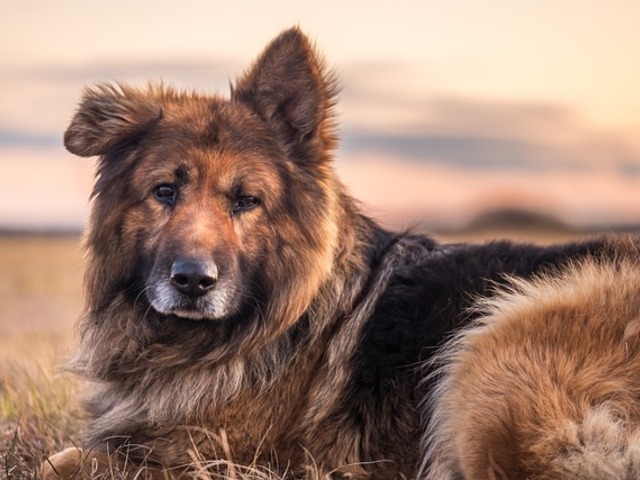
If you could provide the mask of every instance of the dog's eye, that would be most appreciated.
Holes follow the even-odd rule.
[[[170,184],[160,184],[154,188],[153,194],[156,199],[160,202],[169,205],[174,205],[176,201],[177,195],[177,190],[175,186]]]
[[[236,200],[232,208],[232,214],[234,214],[252,209],[259,205],[261,201],[257,197],[251,196],[242,196]]]

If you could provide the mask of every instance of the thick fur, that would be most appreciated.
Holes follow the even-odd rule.
[[[423,366],[453,333],[479,315],[471,307],[476,297],[490,294],[506,277],[528,278],[544,273],[551,276],[571,262],[584,258],[613,259],[635,249],[634,243],[606,239],[548,247],[495,242],[484,245],[440,245],[425,236],[387,232],[361,213],[333,172],[332,161],[336,140],[332,111],[337,87],[309,40],[296,28],[277,37],[233,88],[230,98],[186,93],[155,85],[146,89],[103,85],[88,90],[64,137],[68,150],[82,156],[100,156],[87,241],[86,309],[80,326],[80,347],[72,368],[97,386],[87,404],[88,422],[84,446],[94,452],[121,452],[129,462],[145,462],[170,474],[201,471],[222,458],[304,476],[311,466],[315,476],[386,479],[415,477],[421,464],[431,468],[420,444],[429,419],[423,407],[438,380],[426,380]],[[180,269],[186,264],[198,269],[198,284],[185,282]],[[444,419],[431,429],[443,438],[454,435]],[[432,449],[435,459],[448,444],[438,442]],[[435,387],[442,399],[446,387]]]
[[[425,465],[427,479],[529,479],[533,480],[572,479],[578,480],[635,479],[640,477],[640,288],[640,264],[636,252],[629,256],[603,261],[590,259],[574,264],[559,276],[543,275],[531,282],[513,278],[509,289],[481,303],[484,315],[460,333],[435,359],[441,364],[439,384],[432,398],[433,408],[432,425],[424,437],[430,463]]]

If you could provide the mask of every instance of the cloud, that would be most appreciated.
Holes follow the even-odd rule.
[[[18,146],[25,147],[57,147],[62,145],[62,141],[58,136],[52,135],[34,133],[22,131],[16,131],[0,129],[0,146],[4,146],[13,147]]]
[[[362,67],[362,75],[352,75],[352,83],[347,88],[344,95],[348,110],[343,114],[348,127],[343,133],[342,151],[347,154],[380,151],[386,154],[414,161],[444,164],[468,170],[510,170],[528,172],[578,172],[606,168],[625,176],[640,176],[640,149],[634,139],[626,138],[622,132],[616,133],[588,125],[577,110],[565,105],[548,102],[503,100],[465,97],[460,95],[433,93],[423,99],[407,90],[386,88],[381,95],[377,89],[358,88],[357,81],[366,82],[366,77],[373,70],[381,72],[382,79],[392,74],[393,66],[375,65]],[[389,85],[395,84],[387,78]]]
[[[527,172],[555,171],[578,172],[605,166],[625,176],[640,177],[640,152],[623,137],[585,126],[578,111],[567,106],[549,102],[499,100],[431,92],[428,86],[412,84],[413,79],[422,78],[408,63],[372,61],[346,65],[339,73],[343,86],[339,107],[344,121],[342,152],[349,154],[368,151],[381,151],[390,156],[423,162],[443,164],[466,170],[509,170]],[[25,68],[4,69],[0,82],[1,90],[13,92],[0,106],[0,146],[39,146],[60,145],[61,131],[68,122],[82,86],[101,81],[114,80],[140,84],[162,80],[177,87],[205,91],[226,91],[229,81],[242,72],[242,64],[229,60],[174,59],[166,60],[99,62],[69,66],[54,65]]]
[[[4,92],[0,106],[0,145],[38,145],[48,142],[47,137],[60,137],[72,115],[83,88],[96,83],[116,81],[143,86],[150,82],[162,82],[190,91],[194,90],[209,93],[217,92],[227,93],[230,78],[241,72],[239,65],[229,61],[176,60],[176,61],[97,62],[80,65],[42,65],[34,67],[0,67],[0,92]]]
[[[95,62],[78,65],[41,65],[37,67],[17,67],[13,69],[5,69],[3,75],[7,81],[47,82],[68,85],[111,80],[118,81],[136,82],[142,79],[145,83],[149,80],[153,81],[164,80],[168,83],[179,83],[181,87],[192,89],[202,87],[208,89],[226,87],[230,79],[242,71],[239,63],[227,60],[208,61],[197,60],[187,60]]]
[[[343,137],[342,151],[347,154],[380,151],[388,155],[421,162],[443,164],[467,170],[515,170],[525,172],[546,172],[561,171],[578,173],[593,170],[605,166],[625,176],[640,176],[640,158],[625,145],[612,142],[593,149],[593,141],[575,145],[560,145],[546,144],[540,139],[523,140],[506,137],[490,137],[468,134],[444,134],[387,135],[364,132],[347,132]]]

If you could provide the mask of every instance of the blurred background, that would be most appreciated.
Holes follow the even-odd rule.
[[[362,200],[368,212],[390,226],[418,225],[439,230],[455,229],[499,217],[564,224],[579,229],[631,228],[640,221],[640,56],[640,4],[634,0],[581,0],[517,2],[510,0],[397,1],[393,2],[328,0],[313,3],[287,0],[221,2],[208,0],[100,1],[71,0],[3,0],[0,18],[0,169],[4,180],[0,189],[0,230],[77,231],[85,222],[94,162],[75,158],[63,150],[61,138],[85,85],[114,80],[137,84],[160,80],[182,88],[228,93],[228,86],[280,30],[297,24],[314,39],[341,80],[342,90],[338,111],[342,129],[337,168],[353,195]]]
[[[53,373],[72,347],[71,332],[82,307],[82,256],[78,234],[86,222],[94,162],[65,153],[61,138],[85,86],[108,80],[144,85],[148,80],[200,91],[228,93],[228,86],[280,30],[298,24],[318,45],[342,82],[338,111],[342,140],[335,165],[342,179],[367,212],[391,228],[411,227],[434,233],[441,241],[480,240],[500,236],[551,243],[603,230],[632,231],[640,224],[640,8],[638,0],[393,0],[325,0],[317,3],[298,0],[109,0],[0,0],[0,460],[14,449],[19,427],[21,439],[35,438],[34,445],[42,445],[42,418],[49,427],[64,425],[71,397],[65,389],[48,400],[62,382]]]

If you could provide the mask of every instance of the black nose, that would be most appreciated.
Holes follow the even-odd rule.
[[[214,287],[217,277],[217,268],[213,262],[193,260],[175,260],[172,265],[171,270],[171,284],[180,292],[191,297],[199,297],[205,294]]]

